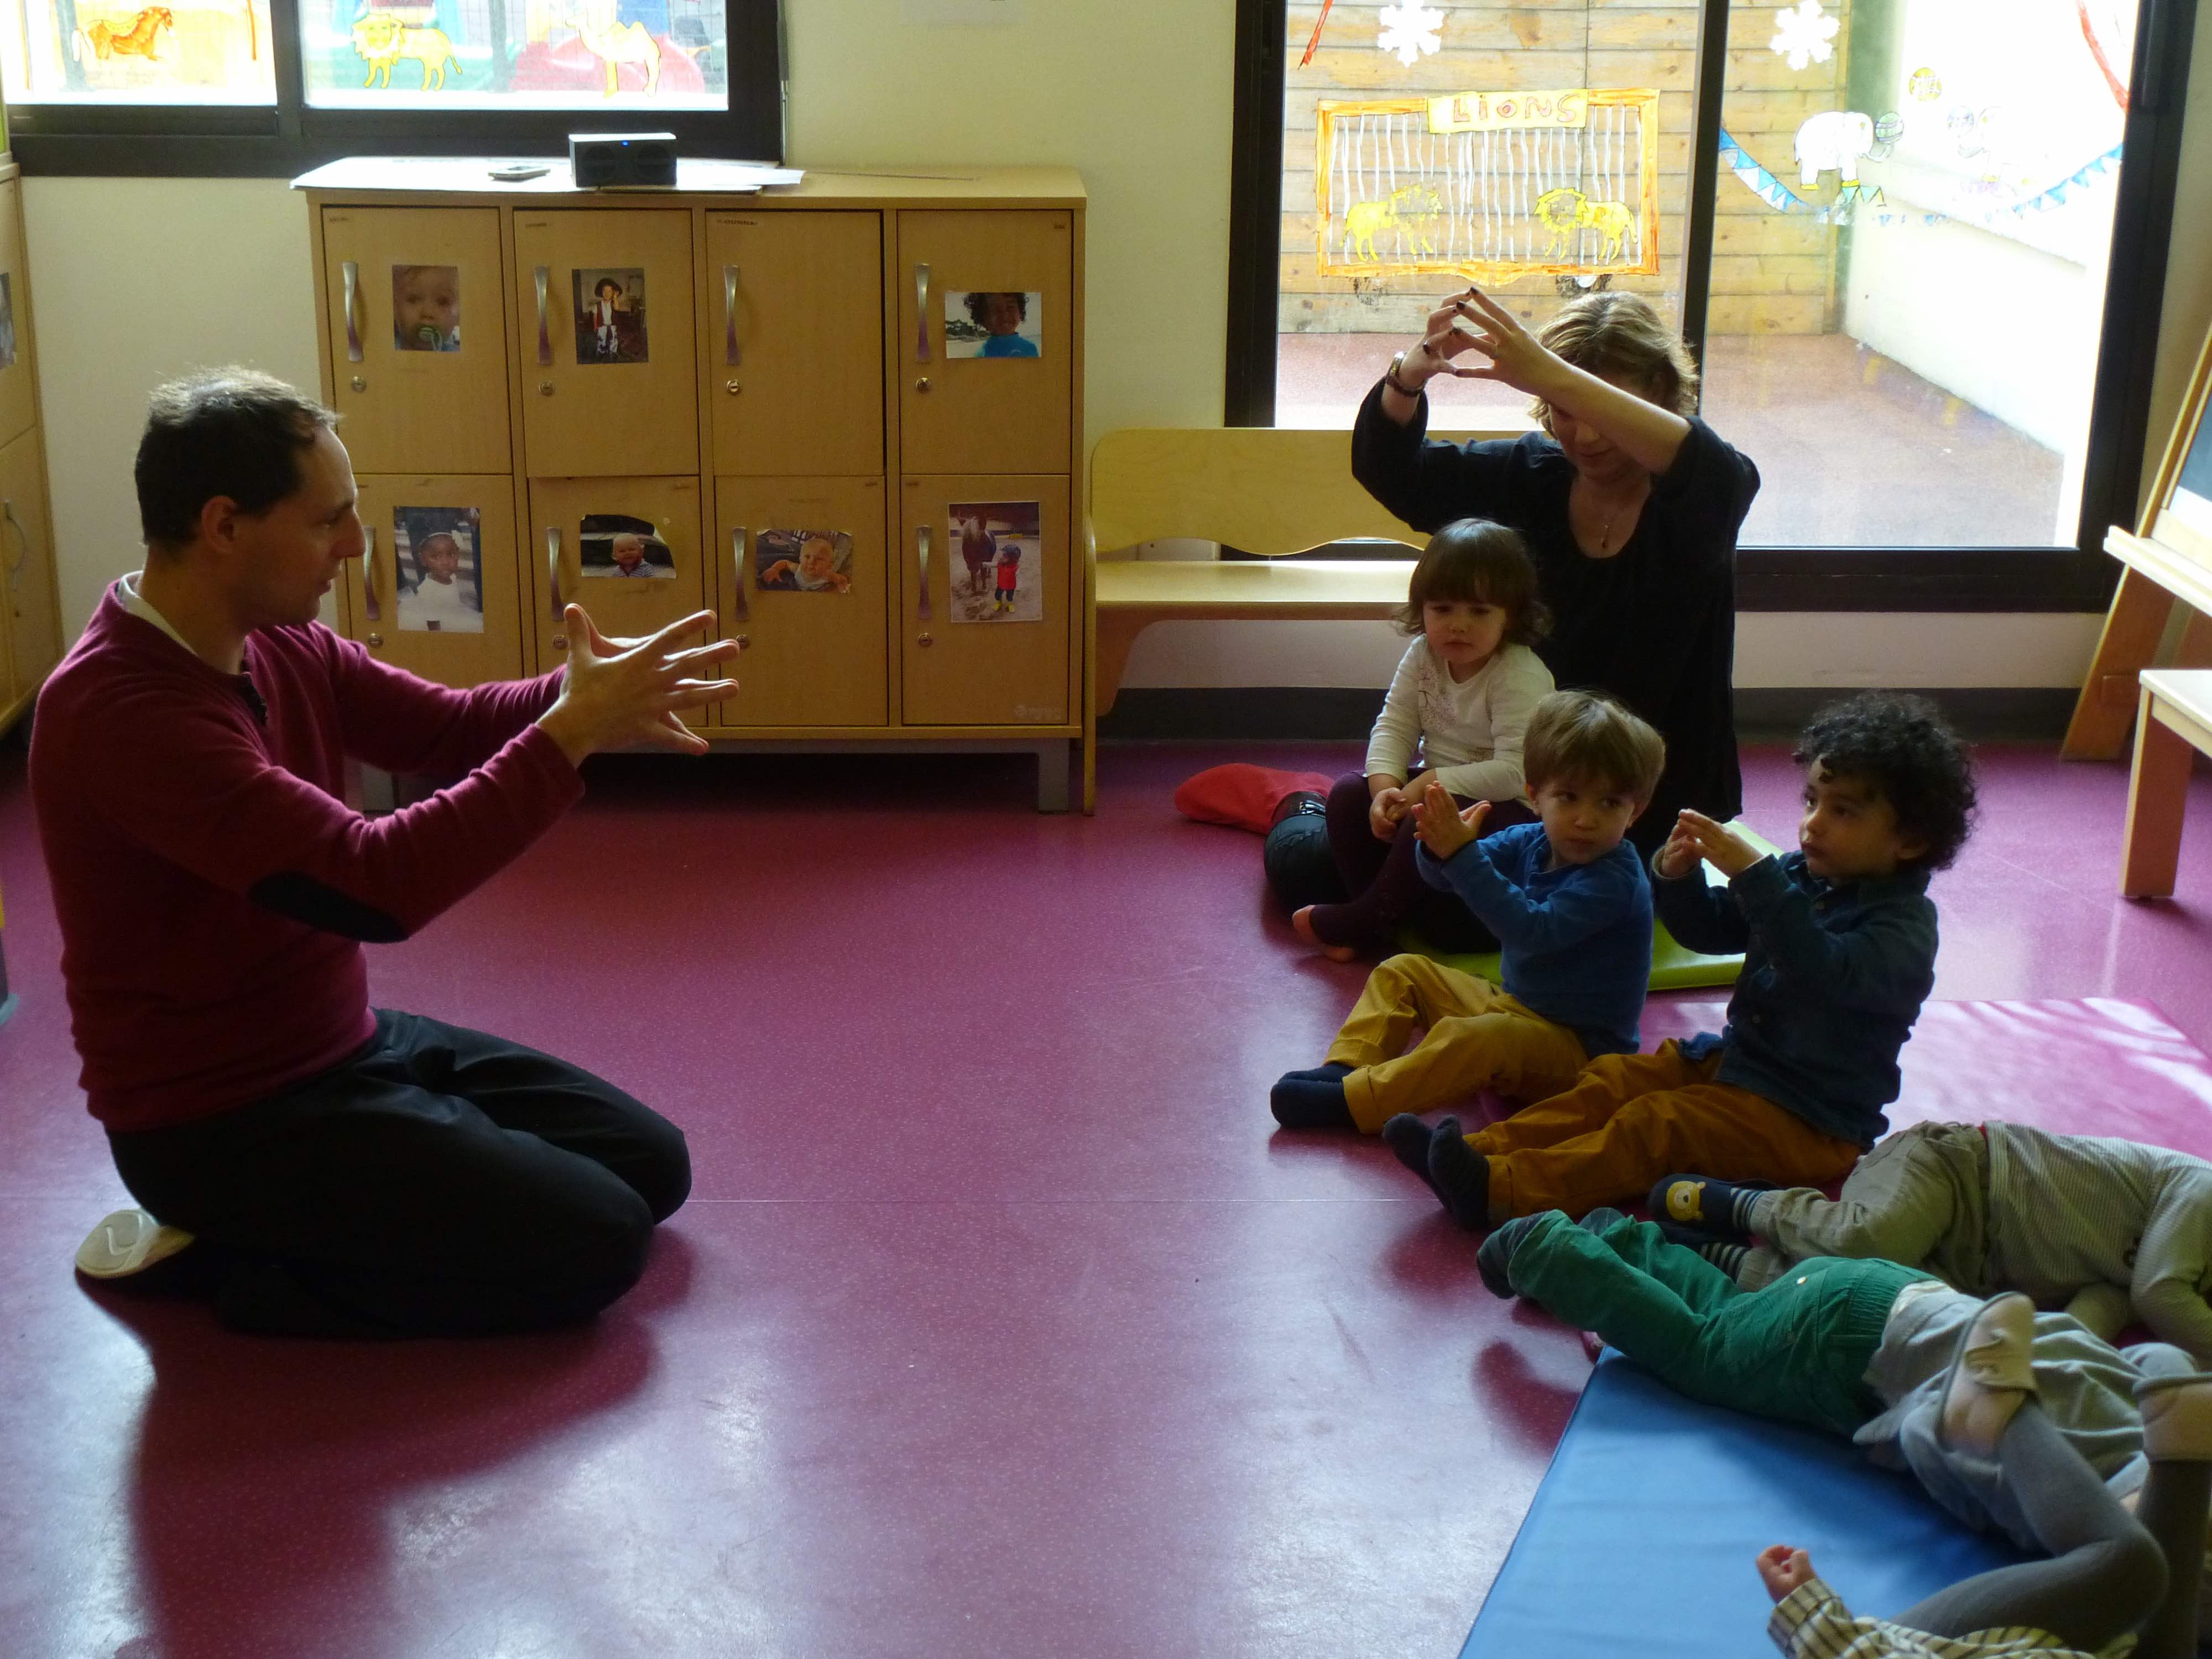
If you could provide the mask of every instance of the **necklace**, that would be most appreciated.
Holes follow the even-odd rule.
[[[1599,527],[1596,548],[1591,556],[1606,557],[1618,551],[1611,544],[1612,531],[1623,513],[1633,507],[1639,507],[1649,496],[1649,481],[1647,477],[1643,486],[1630,495],[1618,501]],[[1586,501],[1594,493],[1585,488]]]

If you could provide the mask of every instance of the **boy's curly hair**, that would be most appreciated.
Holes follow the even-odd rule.
[[[1977,803],[1976,784],[1968,749],[1929,699],[1907,694],[1871,690],[1827,706],[1816,713],[1793,747],[1792,758],[1800,764],[1818,763],[1834,775],[1864,780],[1876,787],[1894,811],[1899,833],[1926,842],[1928,850],[1899,867],[1924,871],[1942,870],[1951,864],[1970,834]]]
[[[1522,537],[1512,528],[1485,520],[1468,517],[1446,524],[1432,536],[1410,577],[1408,600],[1395,621],[1402,634],[1416,637],[1425,631],[1425,605],[1431,601],[1477,601],[1496,605],[1508,616],[1503,641],[1533,647],[1550,631],[1551,616],[1539,596],[1539,577]]]

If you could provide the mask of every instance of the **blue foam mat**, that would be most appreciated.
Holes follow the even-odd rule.
[[[1462,1659],[1711,1659],[1717,1655],[1772,1653],[1764,1632],[1771,1606],[1752,1564],[1760,1549],[1783,1541],[1808,1550],[1817,1572],[1862,1616],[1891,1616],[1956,1580],[2021,1559],[2005,1540],[1972,1534],[1933,1503],[1909,1477],[1877,1469],[1849,1442],[1691,1401],[1611,1350],[1597,1366],[1462,1652]]]

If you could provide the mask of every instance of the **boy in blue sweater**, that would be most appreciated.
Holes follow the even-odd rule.
[[[1538,703],[1523,741],[1525,788],[1540,821],[1477,839],[1489,802],[1459,811],[1439,787],[1415,804],[1419,869],[1432,885],[1455,892],[1502,942],[1504,989],[1419,955],[1397,955],[1376,967],[1321,1068],[1287,1073],[1270,1092],[1273,1113],[1285,1127],[1353,1128],[1374,1134],[1395,1115],[1416,1113],[1486,1088],[1517,1100],[1540,1099],[1569,1086],[1591,1057],[1635,1050],[1651,953],[1653,907],[1640,860],[1621,837],[1648,802],[1663,765],[1664,744],[1651,726],[1609,700],[1583,692],[1553,692]],[[1417,1027],[1427,1034],[1409,1054],[1405,1042]]]
[[[1731,1222],[1757,1182],[1819,1187],[1845,1175],[1887,1127],[1883,1109],[1900,1091],[1898,1055],[1933,984],[1938,930],[1928,876],[1952,861],[1967,836],[1976,790],[1965,747],[1924,699],[1869,692],[1822,710],[1802,733],[1792,757],[1807,769],[1797,853],[1767,855],[1723,824],[1688,810],[1652,861],[1655,907],[1675,939],[1696,951],[1747,953],[1723,1033],[1593,1061],[1573,1088],[1470,1137],[1443,1126],[1429,1133],[1423,1172],[1454,1218],[1473,1229],[1557,1207],[1572,1215],[1641,1196],[1668,1170],[1710,1170],[1711,1176],[1667,1181],[1651,1197],[1677,1225]],[[1417,1121],[1383,1131],[1408,1164]],[[1729,878],[1725,891],[1708,887],[1697,868],[1702,858]]]

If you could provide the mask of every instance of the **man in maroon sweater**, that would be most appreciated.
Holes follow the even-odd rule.
[[[224,1322],[244,1330],[318,1334],[458,1334],[535,1328],[589,1316],[636,1282],[654,1225],[684,1201],[690,1177],[682,1132],[611,1085],[561,1060],[479,1033],[368,1005],[362,942],[404,939],[515,858],[581,794],[577,764],[593,751],[642,744],[703,752],[678,715],[736,690],[714,675],[735,644],[675,645],[714,620],[702,613],[642,641],[608,641],[571,605],[568,667],[535,680],[452,691],[386,665],[315,621],[320,599],[365,544],[350,466],[330,412],[270,377],[232,368],[157,390],[136,462],[146,566],[116,583],[40,699],[30,778],[64,940],[63,967],[88,1100],[140,1211],[111,1216],[79,1251],[81,1268],[205,1289]],[[369,819],[343,803],[347,757],[392,772],[467,775],[417,805]]]

